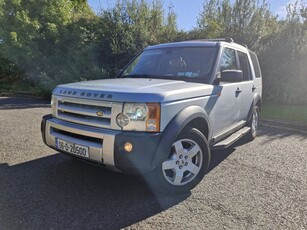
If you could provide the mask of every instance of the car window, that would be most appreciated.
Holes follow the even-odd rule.
[[[127,67],[123,73],[123,77],[138,77],[163,78],[171,79],[180,78],[184,80],[190,78],[201,78],[205,80],[209,81],[210,77],[209,76],[212,69],[214,65],[214,59],[218,50],[216,47],[168,47],[170,48],[153,49],[145,50]]]
[[[255,53],[251,51],[249,51],[252,62],[254,69],[256,78],[261,78],[262,76],[262,75],[258,59]]]
[[[236,57],[235,50],[229,48],[225,48],[221,59],[220,66],[220,72],[221,72],[225,70],[237,69]]]
[[[238,51],[238,55],[240,64],[240,69],[242,70],[243,76],[243,81],[247,81],[251,79],[250,75],[251,75],[250,65],[247,54],[242,52]]]

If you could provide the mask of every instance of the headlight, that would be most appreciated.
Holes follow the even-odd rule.
[[[51,98],[51,113],[53,117],[56,117],[56,104],[57,102],[55,97],[53,95]]]
[[[118,125],[124,130],[129,131],[138,131],[159,132],[160,130],[160,104],[158,103],[125,103],[124,106],[123,113],[122,113],[118,115],[116,120]]]

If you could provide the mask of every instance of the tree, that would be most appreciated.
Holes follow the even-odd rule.
[[[13,0],[5,1],[1,0],[0,37],[2,39],[1,48],[1,55],[17,65],[26,74],[27,80],[34,85],[38,85],[49,90],[59,83],[84,79],[91,75],[94,79],[99,74],[95,64],[97,58],[93,56],[92,47],[92,42],[93,36],[92,25],[96,18],[88,6],[85,1],[55,0]]]
[[[271,42],[261,54],[260,57],[263,71],[267,77],[264,80],[264,84],[268,90],[265,91],[265,98],[270,101],[275,103],[290,104],[307,104],[306,92],[307,84],[307,79],[306,75],[307,71],[306,65],[307,61],[307,51],[306,34],[301,12],[305,9],[303,5],[299,5],[299,2],[287,5],[287,17],[283,20],[279,21],[279,28]]]
[[[1,52],[2,56],[16,64],[25,74],[29,82],[49,91],[57,84],[68,82],[108,77],[113,77],[117,69],[121,68],[138,52],[148,45],[175,40],[177,31],[176,16],[171,5],[165,16],[162,0],[153,0],[150,4],[143,0],[118,0],[114,8],[103,10],[99,16],[93,14],[85,0],[12,0],[6,1],[0,0],[0,24]]]
[[[278,103],[294,103],[307,104],[305,93],[307,86],[306,69],[307,57],[306,36],[307,22],[307,7],[301,1],[287,6],[288,14],[285,19],[280,20],[271,12],[267,0],[245,0],[208,0],[204,3],[203,8],[198,17],[197,27],[190,31],[178,31],[176,23],[176,15],[171,4],[165,14],[162,0],[153,0],[149,3],[145,0],[117,0],[114,7],[102,10],[99,15],[95,15],[88,6],[86,0],[0,0],[0,70],[1,84],[27,80],[33,85],[41,88],[50,93],[52,88],[57,84],[76,81],[110,77],[114,77],[117,70],[123,68],[133,56],[147,46],[159,43],[205,38],[222,37],[233,37],[236,42],[246,45],[258,53],[262,67],[264,79],[264,91],[265,99]]]
[[[271,13],[268,3],[264,0],[259,4],[257,0],[236,0],[232,5],[229,0],[209,0],[203,5],[203,9],[198,16],[198,30],[205,38],[220,37],[232,37],[237,43],[246,44],[251,48],[255,50],[261,49],[262,45],[267,42],[277,29],[277,17]]]
[[[300,14],[304,21],[304,30],[307,30],[307,6],[302,5],[300,10]]]
[[[175,39],[177,31],[176,20],[176,16],[172,10],[172,6],[170,6],[167,16],[165,16],[162,2],[159,0],[153,0],[150,4],[143,0],[139,1],[133,0],[118,0],[113,8],[102,10],[100,17],[97,36],[99,37],[98,49],[100,53],[101,64],[112,77],[118,68],[122,68],[129,60],[146,46],[164,42],[168,42]]]

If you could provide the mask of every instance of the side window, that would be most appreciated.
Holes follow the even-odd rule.
[[[260,67],[258,59],[255,53],[250,51],[250,53],[249,51],[250,55],[254,69],[256,77],[257,78],[261,78],[262,76]]]
[[[238,55],[240,63],[240,69],[242,70],[243,74],[243,81],[247,81],[251,79],[251,73],[250,66],[247,54],[242,52],[238,51]]]
[[[225,70],[237,69],[236,58],[235,50],[229,48],[225,48],[221,59],[220,68],[220,72],[224,71]]]

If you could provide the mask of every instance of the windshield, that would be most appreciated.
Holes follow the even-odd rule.
[[[210,73],[211,73],[214,61],[217,51],[217,47],[173,47],[171,48],[166,48],[146,50],[144,51],[136,58],[130,64],[124,71],[121,76],[124,77],[144,77],[153,78],[180,79],[184,80],[195,79],[200,79],[203,81],[208,82],[210,78]]]

